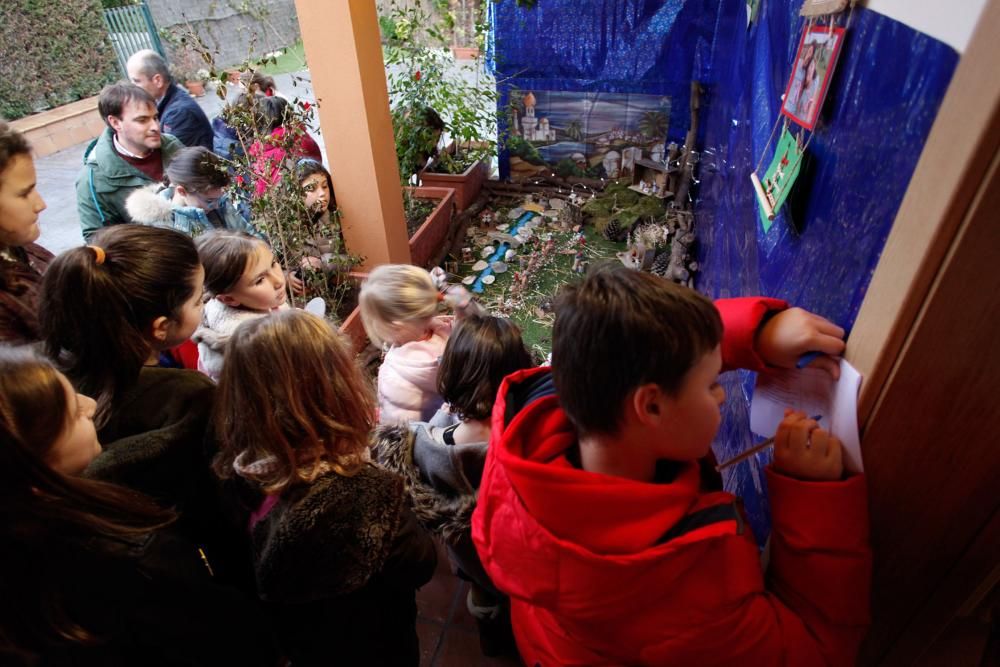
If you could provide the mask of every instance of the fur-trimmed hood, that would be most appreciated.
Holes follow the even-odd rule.
[[[128,196],[125,202],[126,210],[134,222],[141,224],[170,227],[173,221],[173,209],[172,200],[174,188],[170,187],[165,187],[159,184],[155,184],[146,187],[138,188]]]
[[[151,186],[140,188],[131,193],[125,201],[126,210],[134,222],[147,225],[171,228],[189,235],[194,236],[219,228],[245,232],[253,236],[264,239],[263,235],[239,213],[228,194],[223,194],[214,210],[210,221],[208,212],[196,206],[174,203],[175,187],[156,184]]]
[[[431,425],[414,421],[409,426],[395,425],[382,425],[376,429],[373,443],[379,462],[389,470],[402,476],[416,516],[423,526],[452,546],[470,535],[472,513],[476,505],[477,491],[488,443],[446,445],[433,437]]]

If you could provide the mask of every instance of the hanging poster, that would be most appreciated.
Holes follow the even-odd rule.
[[[767,208],[763,204],[758,207],[760,220],[765,233],[769,230],[773,223],[774,214],[779,210],[787,198],[800,171],[802,151],[795,136],[785,127],[778,142],[774,156],[761,183],[762,193],[773,213],[768,217]]]
[[[787,85],[781,112],[786,116],[806,129],[813,130],[825,97],[845,33],[843,28],[823,26],[806,27],[802,36],[790,79]]]

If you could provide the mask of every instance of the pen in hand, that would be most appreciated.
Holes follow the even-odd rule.
[[[759,444],[715,467],[715,471],[720,471],[733,465],[749,458],[755,454],[764,450],[774,445],[775,437],[772,436]],[[810,418],[818,422],[823,416],[817,415]]]

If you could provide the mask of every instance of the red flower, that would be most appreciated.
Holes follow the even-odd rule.
[[[237,184],[242,187],[245,183],[245,178],[241,175],[237,175],[235,179]]]
[[[419,70],[417,70],[414,75],[414,79],[415,81],[419,81],[420,80],[422,76],[422,72]]]
[[[303,101],[301,105],[303,110],[307,111],[311,108],[311,104],[307,101]]]

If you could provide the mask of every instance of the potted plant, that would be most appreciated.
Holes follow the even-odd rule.
[[[408,183],[414,173],[424,186],[456,188],[456,207],[462,211],[475,199],[488,173],[489,162],[496,150],[496,90],[492,82],[484,81],[476,68],[464,70],[451,57],[444,42],[445,26],[434,22],[418,0],[403,5],[393,1],[381,19],[385,41],[385,61],[389,70],[388,81],[393,114],[394,135],[402,178]],[[453,142],[441,152],[437,146],[445,135]]]

